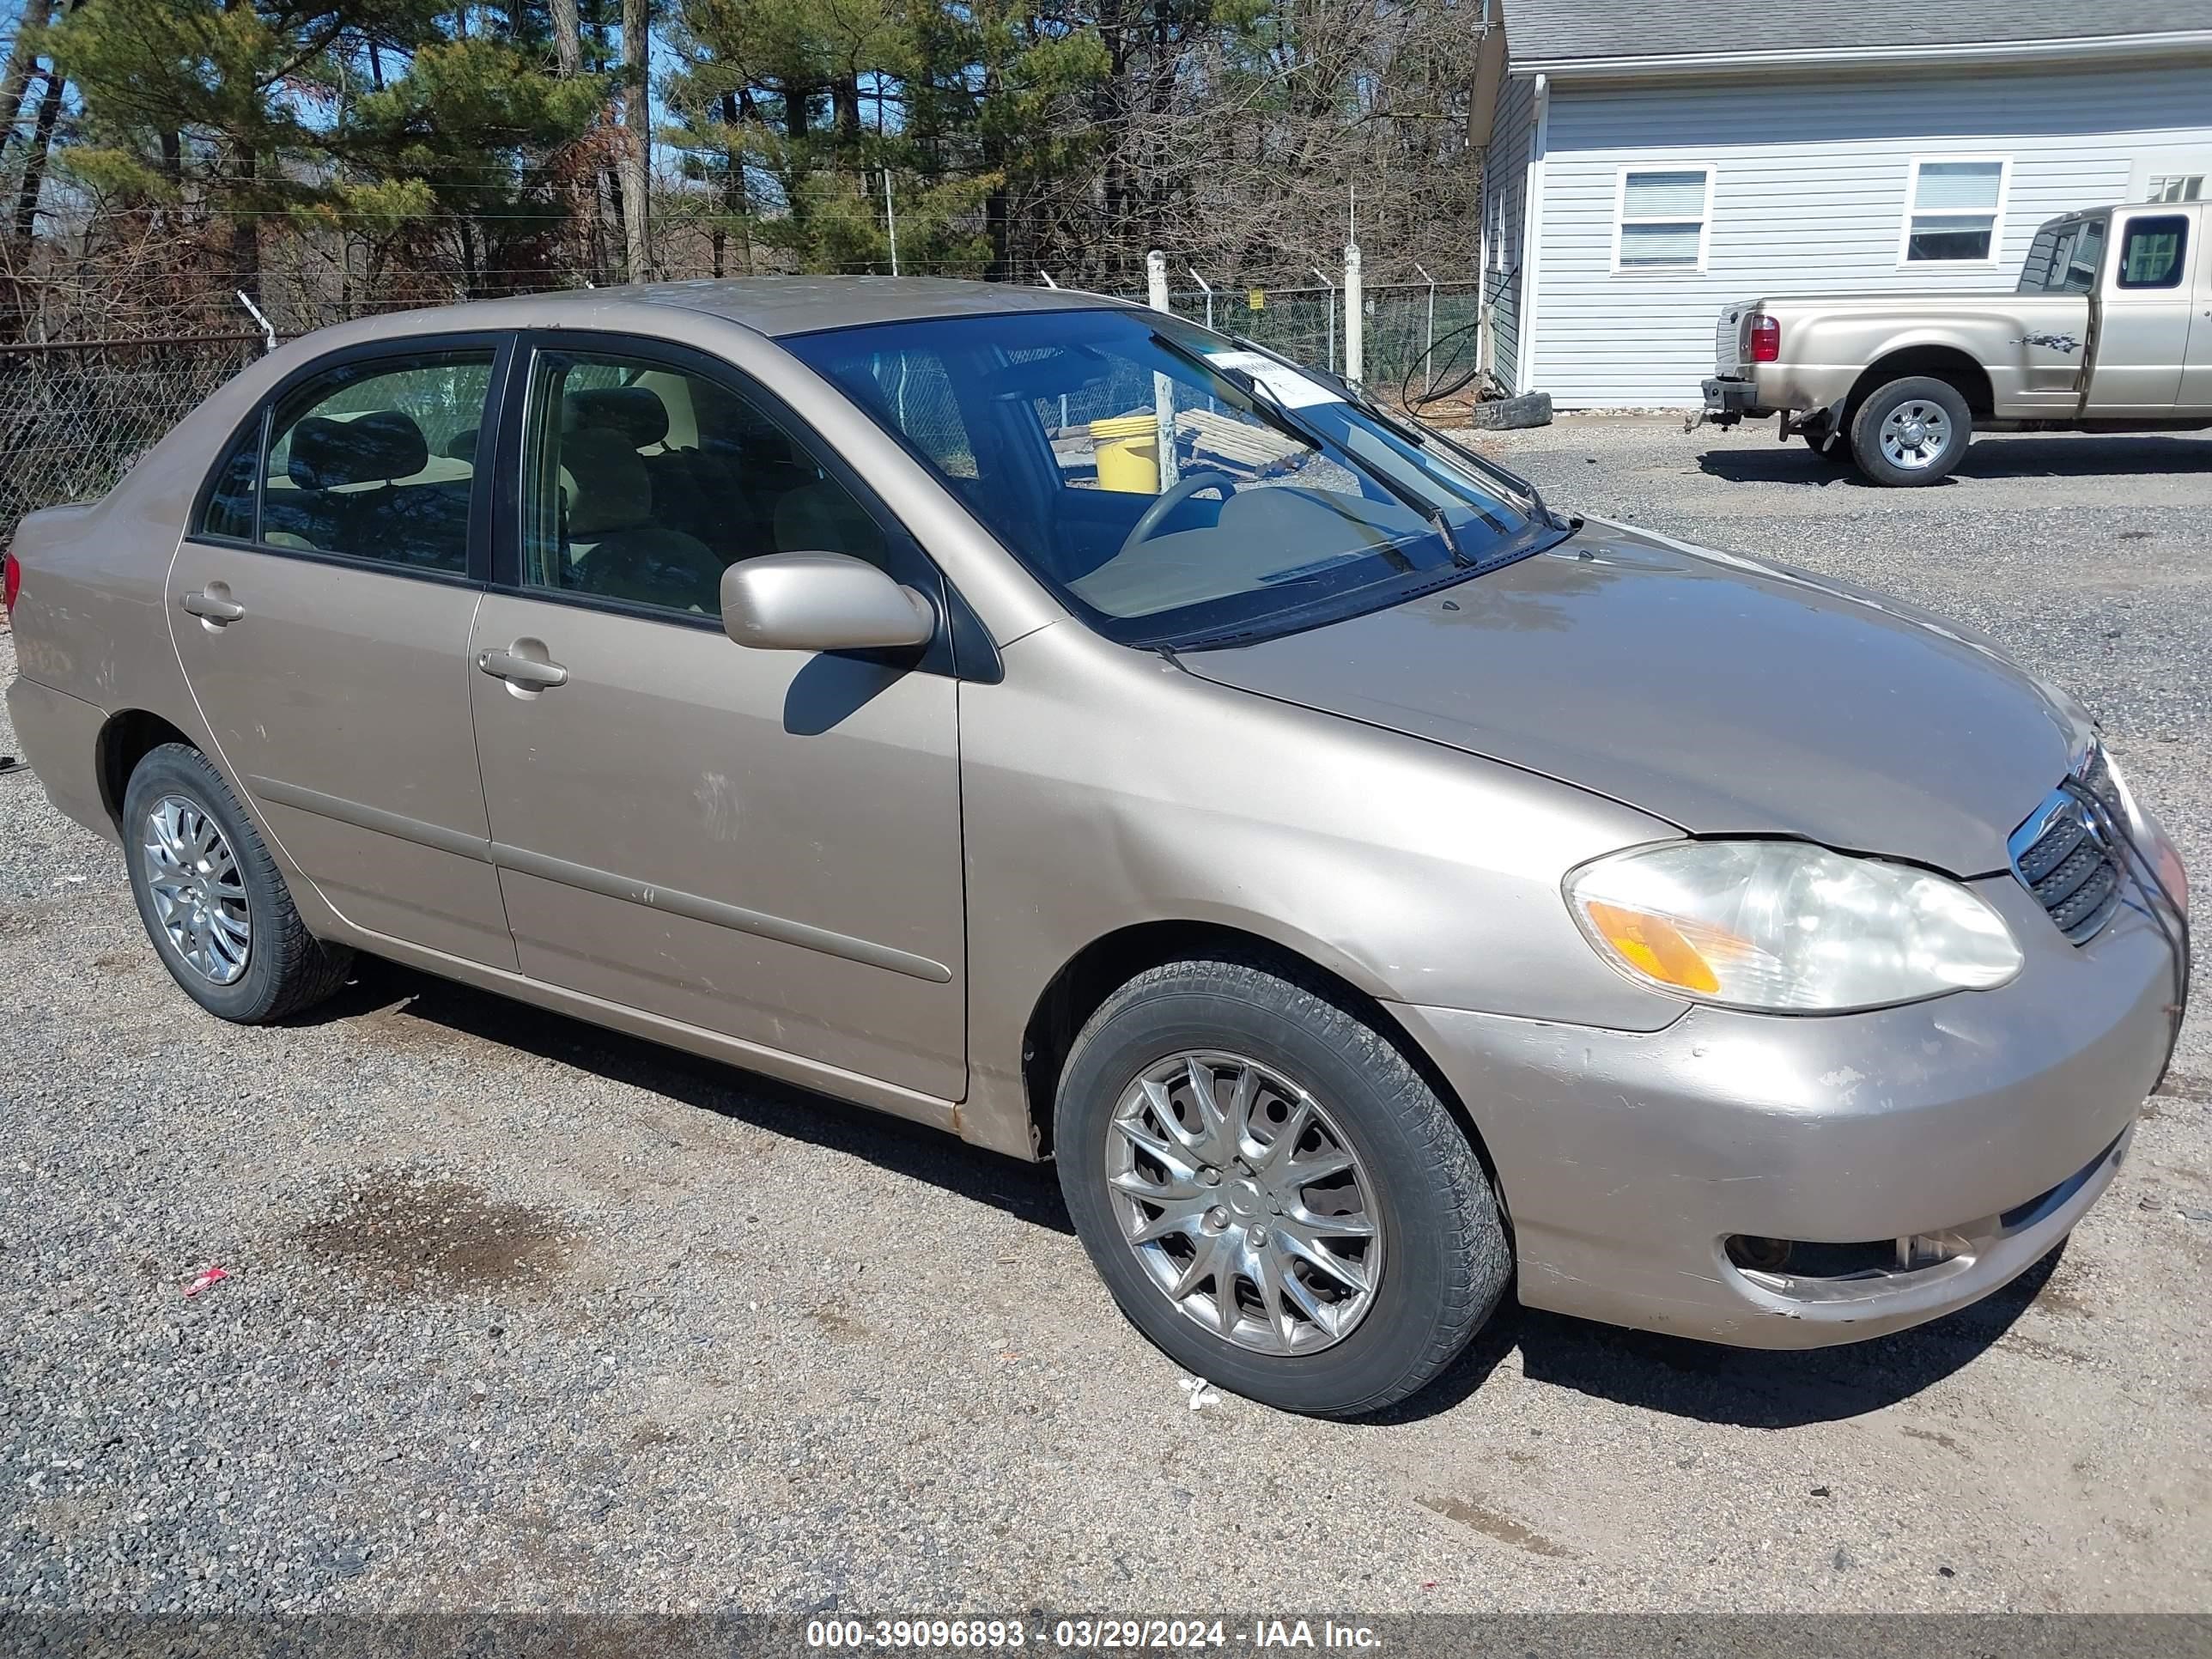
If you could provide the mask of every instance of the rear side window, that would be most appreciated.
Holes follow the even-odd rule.
[[[2127,223],[2122,243],[2117,286],[2128,289],[2175,288],[2181,282],[2189,222],[2185,216],[2136,216]]]
[[[386,358],[342,366],[293,389],[225,459],[210,483],[201,533],[440,573],[465,574],[477,436],[484,419],[495,354],[489,349]]]

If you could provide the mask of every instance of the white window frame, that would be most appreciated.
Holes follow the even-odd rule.
[[[1716,193],[1717,167],[1710,162],[1654,160],[1620,165],[1617,169],[1614,212],[1613,217],[1612,274],[1639,278],[1676,276],[1706,274]],[[1697,258],[1694,265],[1644,264],[1624,265],[1622,262],[1627,179],[1633,173],[1702,173],[1705,183],[1700,218]],[[1639,218],[1636,223],[1679,224],[1685,222],[1678,217]]]
[[[1932,270],[1984,270],[1996,268],[2002,261],[2013,156],[2001,154],[1938,154],[1912,155],[1908,163],[1897,253],[1897,267],[1900,271]],[[1929,164],[1995,163],[2000,167],[1998,189],[1990,233],[1990,253],[1984,258],[1911,260],[1909,255],[1921,170]],[[1942,210],[1929,210],[1931,216]]]

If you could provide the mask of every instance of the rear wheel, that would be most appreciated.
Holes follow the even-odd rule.
[[[177,743],[153,749],[133,770],[124,801],[124,831],[131,885],[143,921],[161,958],[183,989],[208,1011],[233,1022],[252,1024],[273,1021],[326,999],[343,983],[351,960],[351,951],[320,942],[307,933],[274,860],[220,772],[195,749]]]
[[[1874,482],[1895,488],[1931,485],[1949,476],[1962,459],[1972,436],[1972,415],[1965,399],[1948,382],[1924,377],[1908,377],[1881,386],[1860,405],[1850,428],[1851,451],[1862,471]]]
[[[1832,465],[1850,464],[1853,458],[1850,443],[1839,434],[1831,442],[1828,427],[1824,420],[1819,423],[1801,428],[1798,435],[1819,459]]]
[[[1224,959],[1175,963],[1143,974],[1110,997],[1079,1036],[1065,1068],[1055,1113],[1055,1151],[1063,1191],[1084,1245],[1124,1312],[1151,1340],[1191,1372],[1276,1407],[1315,1415],[1350,1416],[1382,1409],[1417,1392],[1451,1361],[1492,1314],[1510,1280],[1511,1256],[1498,1203],[1467,1136],[1404,1054],[1319,986],[1253,963]]]

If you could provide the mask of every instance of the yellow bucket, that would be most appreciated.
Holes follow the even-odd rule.
[[[1140,413],[1091,422],[1088,428],[1093,441],[1098,484],[1102,489],[1121,493],[1158,495],[1158,418],[1153,413]]]

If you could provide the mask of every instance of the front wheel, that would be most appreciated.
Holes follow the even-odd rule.
[[[1331,1417],[1370,1413],[1406,1399],[1436,1377],[1489,1318],[1510,1281],[1512,1257],[1498,1202],[1466,1133],[1400,1048],[1324,989],[1251,962],[1200,959],[1150,969],[1114,994],[1083,1029],[1064,1068],[1054,1126],[1060,1183],[1079,1237],[1122,1310],[1147,1338],[1191,1372],[1282,1410]]]
[[[1881,386],[1861,404],[1850,425],[1851,452],[1863,474],[1875,483],[1893,488],[1932,485],[1950,475],[1962,459],[1972,436],[1972,414],[1962,395],[1948,382],[1924,377],[1908,377]]]

